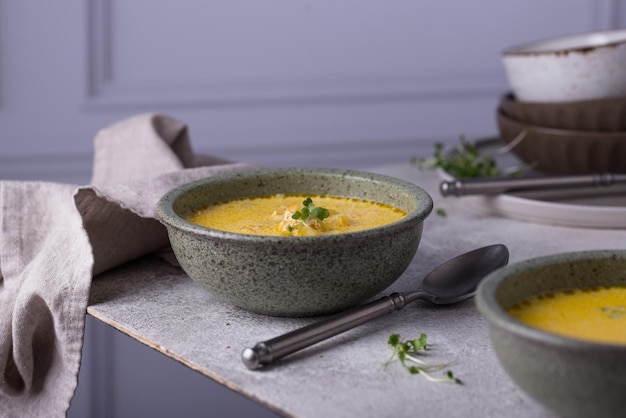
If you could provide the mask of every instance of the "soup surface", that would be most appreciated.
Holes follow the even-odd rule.
[[[200,210],[187,219],[191,222],[214,229],[245,234],[279,236],[304,236],[345,233],[377,227],[397,221],[405,217],[406,213],[396,208],[370,201],[332,196],[285,195],[279,194],[270,196],[240,199],[214,204]]]
[[[604,342],[626,344],[626,286],[613,286],[584,289],[569,290],[538,296],[514,305],[507,311],[514,317],[528,324],[541,329],[574,338]]]

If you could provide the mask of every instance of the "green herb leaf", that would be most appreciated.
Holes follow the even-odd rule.
[[[455,377],[453,373],[449,370],[441,377],[432,376],[431,372],[438,371],[448,367],[448,364],[429,364],[417,357],[428,348],[426,334],[422,333],[419,338],[405,341],[402,340],[399,334],[392,334],[388,340],[388,345],[393,351],[391,358],[382,366],[385,367],[393,361],[396,357],[407,371],[411,374],[420,374],[429,381],[437,383],[442,383],[449,382],[458,384],[462,384],[461,380]]]
[[[299,221],[296,225],[291,225],[287,228],[289,232],[293,232],[295,228],[302,226],[307,227],[311,227],[313,223],[322,221],[330,216],[330,213],[328,209],[321,207],[317,207],[313,202],[311,197],[307,197],[302,203],[303,207],[292,214],[292,219]]]
[[[306,221],[310,215],[311,216],[321,221],[322,221],[330,216],[330,214],[328,210],[322,207],[316,207],[310,197],[309,197],[303,201],[303,208],[293,214],[292,218],[297,220]]]
[[[326,209],[322,207],[314,207],[310,212],[311,216],[312,216],[320,220],[322,220],[328,217],[329,217],[329,211]]]
[[[411,162],[420,169],[430,169],[439,168],[451,175],[458,178],[494,177],[499,175],[500,173],[495,160],[491,157],[481,156],[477,147],[473,144],[467,143],[462,135],[453,153],[444,150],[444,145],[440,143],[436,143],[433,157],[427,158],[414,158]]]
[[[388,341],[388,345],[395,348],[400,342],[400,335],[398,334],[393,334],[389,337]]]

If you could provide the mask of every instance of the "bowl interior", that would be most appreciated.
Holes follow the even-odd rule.
[[[566,255],[531,261],[513,267],[510,274],[504,275],[498,282],[494,293],[496,301],[502,309],[506,309],[524,300],[540,294],[552,293],[563,290],[581,288],[616,285],[626,285],[626,251],[620,254],[612,252],[594,252]]]
[[[410,183],[390,177],[376,174],[349,170],[295,168],[291,169],[271,169],[245,172],[199,180],[174,190],[169,197],[164,198],[172,203],[170,215],[181,218],[177,221],[187,223],[189,227],[197,229],[208,229],[184,220],[195,211],[210,204],[241,198],[273,195],[278,193],[304,195],[332,195],[344,197],[363,199],[392,206],[402,210],[410,217],[427,217],[432,207],[432,201],[425,191]]]
[[[626,250],[596,250],[552,255],[524,261],[510,265],[489,275],[479,286],[476,302],[480,310],[487,319],[502,328],[536,340],[557,342],[564,345],[572,340],[523,324],[515,319],[505,311],[509,308],[532,297],[572,289],[591,288],[607,286],[626,286]],[[588,341],[575,341],[581,344],[596,344]],[[626,353],[626,345],[622,348]]]
[[[571,35],[551,38],[534,41],[510,48],[504,51],[504,54],[520,54],[547,53],[572,50],[582,50],[589,49],[626,42],[626,30],[614,30],[612,31],[603,31]]]

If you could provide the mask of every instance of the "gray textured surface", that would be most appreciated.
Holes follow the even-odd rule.
[[[177,269],[155,259],[143,259],[95,279],[92,288],[89,313],[171,357],[287,416],[306,417],[330,416],[335,417],[427,416],[466,417],[554,417],[551,413],[524,395],[503,372],[489,343],[486,324],[471,300],[450,307],[434,306],[419,302],[400,311],[287,357],[274,367],[259,371],[248,371],[239,359],[243,348],[312,322],[311,318],[277,318],[250,313],[219,300],[203,290]],[[445,208],[448,217],[433,215],[425,221],[423,238],[416,256],[406,273],[384,293],[414,289],[423,275],[442,262],[460,253],[488,244],[503,243],[510,247],[511,263],[538,256],[570,251],[626,247],[625,230],[600,230],[541,225],[472,213],[464,207],[462,200],[444,200],[438,196],[436,174],[429,172],[420,172],[406,164],[380,167],[376,171],[412,181],[428,190],[435,200],[435,208]],[[395,362],[383,370],[382,365],[388,358],[387,339],[392,332],[412,339],[422,332],[428,334],[430,345],[429,360],[455,361],[452,369],[464,382],[464,386],[433,384],[418,376],[410,375]]]

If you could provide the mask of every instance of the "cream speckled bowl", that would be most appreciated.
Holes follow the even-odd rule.
[[[557,254],[512,264],[491,274],[482,281],[477,291],[476,304],[488,323],[491,341],[500,363],[511,378],[531,397],[565,417],[613,417],[624,416],[626,409],[626,345],[597,343],[564,337],[529,326],[515,319],[505,311],[509,307],[534,295],[574,288],[610,285],[626,285],[626,250],[608,250]]]
[[[332,313],[355,305],[380,292],[397,280],[413,259],[421,239],[423,222],[433,209],[432,198],[421,188],[405,181],[377,174],[346,170],[287,168],[245,172],[204,179],[176,188],[165,195],[158,204],[157,212],[162,223],[167,227],[171,245],[180,264],[191,278],[212,293],[240,307],[258,313],[281,316],[308,316]],[[184,219],[188,214],[209,204],[238,198],[278,194],[333,195],[370,200],[394,206],[409,213],[404,219],[384,226],[346,234],[299,237],[272,237],[232,233],[201,227]]]
[[[622,96],[626,96],[626,30],[615,30],[571,35],[532,42],[505,50],[502,55],[503,62],[510,85],[518,100],[532,102],[559,102],[584,100]]]

